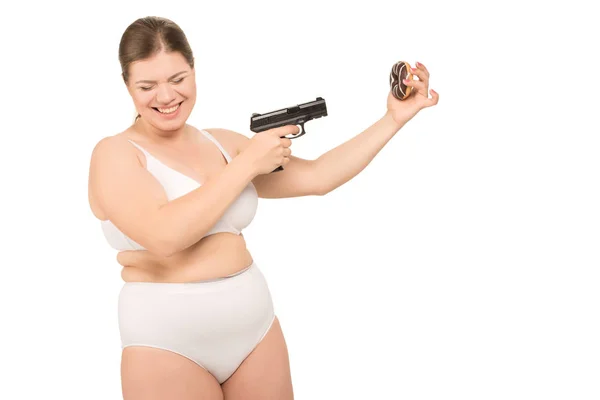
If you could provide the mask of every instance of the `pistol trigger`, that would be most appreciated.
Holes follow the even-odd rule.
[[[305,123],[302,123],[295,126],[299,126],[300,130],[301,131],[292,138],[295,138],[301,136],[305,133],[304,124]]]

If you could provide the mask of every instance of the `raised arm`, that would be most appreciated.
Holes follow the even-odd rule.
[[[275,173],[256,176],[253,181],[260,198],[287,198],[305,196],[320,196],[325,195],[350,180],[361,172],[373,159],[410,118],[407,116],[404,121],[395,119],[387,112],[383,117],[362,132],[336,147],[326,152],[316,159],[304,159],[291,155],[289,163],[284,170]],[[229,130],[221,129],[217,131],[229,140],[233,141],[238,149],[244,149],[250,140],[245,135]]]
[[[336,189],[356,176],[369,165],[374,158],[399,130],[421,110],[436,105],[439,99],[439,94],[431,89],[431,99],[428,92],[429,80],[429,72],[423,64],[417,63],[417,67],[411,70],[412,74],[420,79],[404,83],[413,89],[412,94],[406,99],[401,101],[395,98],[390,90],[387,100],[387,110],[383,116],[365,130],[345,142],[323,154],[315,160],[307,160],[291,156],[289,164],[283,172],[255,177],[254,182],[260,197],[277,198],[313,195],[324,195]],[[241,134],[232,135],[238,137],[240,147],[245,144]]]

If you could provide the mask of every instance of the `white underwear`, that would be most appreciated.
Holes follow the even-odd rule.
[[[272,299],[266,280],[254,261],[249,267],[233,275],[215,280],[186,283],[126,282],[122,288],[119,297],[118,309],[120,334],[123,348],[131,346],[146,346],[170,351],[186,357],[208,371],[221,383],[228,379],[262,340],[270,328],[275,318]]]

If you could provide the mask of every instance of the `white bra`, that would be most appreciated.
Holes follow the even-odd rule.
[[[239,235],[243,229],[247,227],[253,219],[256,213],[258,202],[258,196],[254,185],[250,182],[217,222],[203,237],[220,232],[229,232]],[[199,182],[167,166],[135,142],[128,140],[146,155],[146,168],[159,182],[163,187],[169,201],[184,195],[201,186]],[[102,220],[101,224],[104,235],[110,245],[117,250],[145,250],[145,248],[124,234],[109,220]],[[221,145],[209,132],[202,130],[200,131],[220,149],[228,164],[232,158]]]

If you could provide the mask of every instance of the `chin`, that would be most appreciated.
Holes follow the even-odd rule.
[[[179,119],[167,122],[163,121],[156,121],[155,126],[160,129],[164,131],[176,131],[184,127],[186,123],[186,119],[182,118]]]

